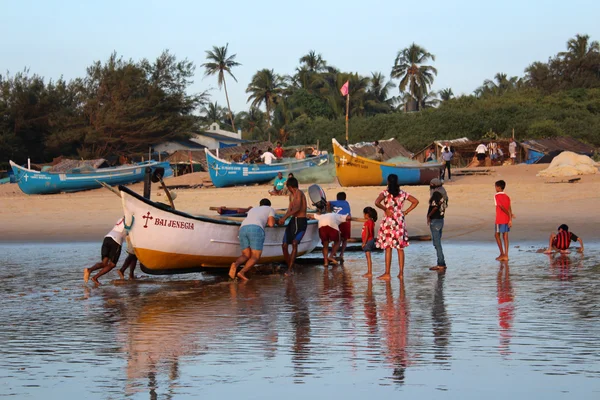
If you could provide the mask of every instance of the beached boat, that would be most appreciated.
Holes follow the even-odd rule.
[[[213,154],[207,149],[205,149],[207,161],[210,177],[215,187],[223,187],[268,182],[276,178],[278,173],[281,172],[287,177],[287,174],[322,165],[328,162],[328,158],[327,154],[322,155],[299,160],[276,162],[270,165],[264,164],[252,164],[229,162],[219,158]]]
[[[30,195],[35,194],[51,194],[63,192],[72,192],[100,188],[102,182],[112,186],[127,184],[138,182],[144,180],[145,170],[146,166],[154,169],[159,167],[164,168],[164,173],[163,177],[168,177],[172,175],[172,170],[168,162],[149,161],[135,164],[115,167],[101,168],[89,168],[74,169],[65,172],[43,171],[37,171],[20,166],[10,160],[10,164],[14,173],[14,178],[23,192]]]
[[[142,271],[151,274],[167,274],[200,271],[212,267],[228,267],[241,253],[238,236],[238,232],[243,218],[195,216],[179,211],[172,210],[159,203],[149,200],[122,186],[119,186],[126,224],[129,228],[129,236],[136,255],[143,266]],[[272,228],[267,228],[261,263],[284,262],[281,247],[285,226],[277,226]],[[311,252],[319,242],[318,227],[315,221],[309,221],[308,229],[298,248],[298,256]]]
[[[429,184],[432,178],[440,178],[440,171],[443,166],[438,163],[417,163],[395,164],[384,162],[380,162],[359,156],[353,152],[345,148],[334,139],[332,138],[336,175],[341,186],[381,186],[387,184],[387,177],[391,174],[397,174],[400,185],[422,185]]]

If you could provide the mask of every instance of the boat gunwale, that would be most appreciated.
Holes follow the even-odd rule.
[[[75,175],[79,176],[84,175],[89,175],[92,179],[93,174],[97,174],[111,172],[123,172],[138,168],[153,167],[168,161],[159,162],[154,160],[150,161],[145,161],[142,163],[134,165],[121,166],[117,166],[104,168],[98,168],[91,172],[76,173],[70,172],[39,171],[33,170],[19,165],[15,163],[11,160],[8,161],[10,165],[28,173],[38,174],[53,175]]]
[[[271,167],[278,166],[283,165],[281,166],[293,165],[303,163],[309,161],[313,159],[321,159],[328,160],[328,154],[322,154],[318,156],[307,158],[300,160],[296,160],[287,162],[267,164],[249,164],[241,162],[241,163],[236,162],[232,162],[224,160],[212,153],[209,149],[205,148],[205,152],[207,156],[209,155],[216,160],[224,164],[237,166],[248,165],[252,165],[267,166]]]

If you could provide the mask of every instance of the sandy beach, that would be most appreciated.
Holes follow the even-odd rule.
[[[549,183],[567,179],[536,177],[539,171],[546,168],[548,164],[493,167],[490,175],[476,176],[457,176],[445,185],[450,198],[444,231],[444,239],[455,241],[492,241],[494,218],[494,181],[502,179],[507,182],[506,193],[511,197],[516,218],[510,236],[512,246],[519,241],[546,241],[550,232],[563,222],[586,241],[600,240],[600,233],[597,228],[598,202],[600,198],[600,174],[582,176],[578,183]],[[122,212],[120,199],[108,190],[102,189],[76,193],[40,196],[28,196],[22,193],[16,184],[0,185],[0,219],[2,223],[0,242],[47,242],[100,241]],[[268,197],[269,186],[261,185],[251,187],[184,189],[176,190],[178,196],[175,202],[177,209],[194,214],[215,214],[207,208],[213,206],[256,206],[261,198]],[[341,190],[346,192],[355,216],[362,217],[362,208],[372,204],[383,187],[357,187],[341,188],[337,183],[321,184],[330,200]],[[405,186],[404,189],[421,201],[418,208],[406,218],[410,235],[428,234],[425,216],[429,192],[427,186]],[[192,185],[201,183],[207,177],[204,172],[167,179],[167,185]],[[272,197],[273,207],[287,208],[287,197]],[[152,199],[166,202],[164,195],[155,184],[152,189]],[[361,223],[353,223],[353,237],[360,236]],[[137,192],[142,193],[142,183],[130,186]],[[301,182],[301,188],[306,188],[310,183]]]

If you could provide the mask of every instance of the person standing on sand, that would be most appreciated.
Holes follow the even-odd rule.
[[[362,249],[365,253],[367,261],[367,273],[362,276],[368,278],[372,278],[372,262],[371,253],[375,248],[375,223],[378,217],[377,212],[373,207],[367,207],[363,209],[364,219],[365,217],[366,221],[363,226],[361,234],[362,244]]]
[[[237,273],[237,277],[243,281],[249,280],[244,274],[259,261],[263,250],[265,238],[265,226],[273,227],[275,224],[275,211],[271,206],[271,201],[265,198],[260,201],[258,208],[250,208],[245,218],[240,227],[239,234],[240,246],[243,252],[238,259],[230,265],[229,275],[231,279],[235,279],[237,268],[242,265],[245,264],[242,270]]]
[[[392,249],[397,249],[399,266],[399,278],[403,279],[404,261],[404,248],[409,245],[408,236],[405,224],[405,217],[420,203],[416,198],[400,189],[398,182],[398,176],[394,174],[390,174],[387,179],[388,183],[387,189],[380,193],[375,202],[376,207],[381,209],[386,213],[380,227],[377,240],[377,247],[385,250],[385,273],[377,278],[388,281],[391,276],[391,269]],[[402,210],[405,200],[411,203],[410,207],[404,211]]]
[[[278,221],[279,225],[284,225],[287,218],[291,217],[286,229],[283,239],[282,247],[283,253],[288,269],[287,275],[293,274],[293,269],[298,250],[298,246],[307,230],[307,214],[306,216],[307,203],[305,195],[298,187],[298,180],[294,178],[287,179],[286,186],[290,194],[290,201],[288,209],[282,218]],[[289,245],[293,245],[291,255],[289,252]]]
[[[512,211],[510,197],[504,193],[504,191],[506,184],[504,180],[498,180],[495,184],[496,193],[494,197],[496,208],[495,231],[495,238],[501,254],[495,259],[499,261],[508,261],[508,257],[509,243],[508,234],[512,225],[512,219],[516,218]],[[504,247],[502,244],[502,238],[504,241]]]
[[[508,148],[512,165],[514,165],[516,164],[517,144],[512,137],[511,139],[510,137],[510,142]]]
[[[487,146],[482,142],[477,147],[475,153],[476,151],[476,156],[479,163],[479,166],[483,166],[485,164],[486,154],[488,150]]]
[[[122,242],[126,235],[124,217],[121,217],[110,232],[104,237],[101,250],[101,262],[94,265],[93,267],[84,269],[84,282],[88,282],[91,273],[97,270],[101,271],[93,277],[92,280],[96,285],[100,285],[98,278],[107,273],[115,267],[120,255]]]
[[[448,146],[445,146],[445,147],[441,155],[442,160],[444,165],[444,169],[442,170],[442,174],[441,179],[444,180],[446,171],[447,169],[448,175],[448,180],[451,180],[451,161],[453,158],[453,154],[450,150]]]

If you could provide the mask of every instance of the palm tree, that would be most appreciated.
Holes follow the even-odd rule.
[[[224,87],[225,91],[229,115],[233,130],[235,131],[235,126],[227,91],[225,76],[225,72],[228,73],[237,83],[237,80],[231,71],[232,68],[241,65],[240,63],[235,61],[236,53],[228,57],[228,43],[226,46],[218,47],[213,45],[213,50],[206,50],[206,58],[209,62],[202,64],[205,69],[205,76],[218,74],[218,88]]]
[[[415,100],[414,104],[418,110],[422,100],[432,84],[437,71],[433,66],[423,64],[430,60],[435,61],[435,56],[422,47],[413,43],[412,45],[398,52],[391,73],[391,77],[400,79],[399,88],[400,92],[405,92],[408,86],[408,90]]]
[[[300,64],[305,64],[300,68],[304,67],[311,72],[320,72],[324,71],[327,65],[325,60],[322,58],[321,54],[316,54],[315,50],[310,50],[308,54],[305,55],[299,59]]]
[[[223,108],[216,102],[213,103],[209,103],[200,110],[202,117],[200,117],[209,124],[211,124],[215,122],[220,123],[223,116]]]
[[[451,88],[447,88],[440,90],[439,93],[438,93],[441,100],[441,101],[445,102],[449,100],[454,97],[454,94]]]
[[[494,75],[494,80],[486,79],[481,87],[477,88],[475,91],[476,96],[480,97],[487,95],[499,96],[505,94],[505,93],[519,88],[523,86],[523,80],[516,76],[508,77],[508,75],[504,73],[498,73]]]
[[[368,99],[366,103],[368,109],[371,114],[384,113],[391,111],[395,101],[395,97],[390,97],[391,90],[397,86],[391,81],[386,81],[386,77],[380,72],[372,72],[371,77],[369,80],[367,92]]]
[[[246,93],[251,93],[247,101],[252,101],[251,106],[254,107],[258,107],[264,104],[266,108],[266,113],[265,117],[267,122],[267,129],[270,128],[271,111],[275,104],[275,100],[282,90],[282,79],[279,75],[275,74],[273,70],[263,69],[256,72],[246,90]],[[270,140],[270,130],[269,132],[269,142]]]
[[[593,53],[600,53],[600,42],[596,41],[590,41],[589,35],[583,35],[577,34],[574,38],[570,39],[567,43],[567,52],[562,52],[558,53],[559,56],[571,61],[576,61],[581,60],[589,55]]]

